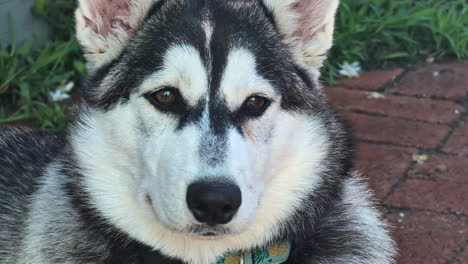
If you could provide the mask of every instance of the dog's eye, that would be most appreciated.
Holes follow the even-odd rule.
[[[267,99],[263,97],[257,96],[251,96],[253,97],[249,97],[244,104],[245,109],[253,110],[257,110],[261,109],[265,106]]]
[[[160,104],[160,105],[167,106],[177,103],[177,97],[176,92],[172,89],[164,89],[153,93],[152,95],[156,102]]]
[[[247,98],[244,103],[241,110],[244,114],[252,116],[260,116],[267,109],[270,104],[270,100],[264,97],[260,96],[252,96],[248,98]]]
[[[161,111],[178,112],[182,111],[184,107],[184,101],[177,89],[170,87],[167,87],[151,93],[146,94],[144,97],[152,104]]]

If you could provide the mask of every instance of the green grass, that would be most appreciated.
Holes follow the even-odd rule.
[[[337,17],[334,46],[323,69],[323,80],[331,85],[338,74],[339,65],[345,61],[359,61],[365,69],[404,66],[418,63],[432,56],[436,61],[468,58],[468,3],[464,0],[342,0]],[[45,130],[61,131],[69,118],[64,114],[65,106],[52,101],[47,94],[66,82],[71,81],[79,82],[85,75],[84,63],[73,33],[73,10],[75,6],[75,0],[35,0],[34,14],[41,17],[51,25],[55,39],[37,52],[31,49],[33,43],[27,43],[20,47],[0,48],[0,124],[8,123],[13,121],[26,120]]]
[[[437,60],[446,59],[459,59],[468,57],[468,3],[464,0],[342,0],[336,21],[336,33],[333,47],[323,70],[323,76],[325,81],[332,84],[337,75],[338,65],[346,61],[359,61],[366,68],[384,68],[405,65],[422,61],[429,57],[433,57]]]

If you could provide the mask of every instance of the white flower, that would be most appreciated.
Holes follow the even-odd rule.
[[[74,82],[72,81],[70,82],[68,82],[61,90],[67,93],[71,92],[71,90],[72,90],[74,86]]]
[[[51,97],[54,102],[62,101],[70,98],[70,95],[65,92],[62,91],[58,89],[54,92],[49,92],[50,97]]]
[[[74,82],[72,81],[71,81],[67,83],[64,80],[57,88],[54,92],[49,92],[50,97],[51,97],[54,102],[62,101],[70,98],[69,91],[70,93],[74,86]]]
[[[351,64],[346,61],[344,63],[340,65],[340,67],[339,74],[346,77],[350,78],[359,76],[360,71],[361,73],[361,68],[360,63],[356,61],[356,62],[351,63]]]
[[[367,98],[370,99],[384,99],[385,97],[385,95],[377,92],[371,92],[367,93]]]

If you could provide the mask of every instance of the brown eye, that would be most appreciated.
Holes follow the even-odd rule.
[[[267,99],[263,97],[257,96],[253,96],[249,98],[248,98],[245,103],[244,106],[245,109],[252,110],[261,110],[266,105],[267,101]]]
[[[146,98],[156,109],[160,111],[169,113],[180,114],[184,113],[187,109],[187,105],[184,99],[177,88],[166,86],[167,87],[162,87],[157,91],[144,94],[144,98]]]
[[[237,113],[243,118],[252,118],[261,116],[264,113],[271,103],[272,102],[268,99],[264,97],[260,96],[252,96],[248,98],[247,98],[244,103],[239,112]]]
[[[153,94],[153,97],[156,101],[158,103],[161,105],[167,106],[175,104],[177,102],[177,98],[176,94],[173,90],[169,89],[165,89],[158,91]]]

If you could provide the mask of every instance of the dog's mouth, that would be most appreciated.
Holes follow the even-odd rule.
[[[217,234],[213,232],[205,232],[207,233],[202,233],[201,236],[206,237],[214,237],[218,235],[219,234]]]
[[[194,225],[183,229],[182,231],[185,233],[190,234],[194,236],[205,238],[209,238],[214,239],[218,237],[227,235],[232,234],[232,231],[228,228],[221,226],[196,225]]]
[[[180,230],[175,230],[173,231],[178,231],[183,233],[186,234],[200,238],[211,239],[215,239],[222,236],[228,235],[233,233],[231,229],[221,225],[210,226],[205,224],[196,224],[184,228]],[[151,207],[153,206],[153,202],[151,196],[148,194],[145,195],[145,200]]]

